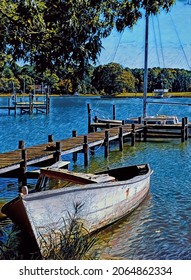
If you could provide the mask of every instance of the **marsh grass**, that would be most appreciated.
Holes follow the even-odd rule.
[[[19,230],[13,227],[11,231],[6,234],[7,238],[6,241],[0,241],[0,260],[15,260],[26,259],[26,255],[28,259],[59,260],[77,260],[94,259],[98,259],[97,253],[94,249],[94,245],[95,245],[97,241],[97,236],[89,234],[87,230],[83,227],[83,222],[78,219],[77,216],[78,211],[81,209],[82,205],[75,205],[75,211],[72,217],[69,213],[70,221],[66,224],[63,219],[64,229],[48,230],[48,235],[40,236],[41,243],[39,251],[36,246],[34,252],[27,252],[23,253],[23,237],[23,233]],[[27,247],[24,245],[25,251]],[[26,235],[25,238],[27,240]]]
[[[19,250],[21,242],[21,240],[19,237],[20,230],[19,230],[14,227],[13,228],[5,231],[0,230],[0,235],[6,236],[6,240],[5,241],[1,241],[0,239],[0,260],[10,260],[23,259],[23,255],[18,252],[21,250]]]
[[[69,219],[69,223],[63,219],[63,225],[64,225],[63,229],[50,230],[48,236],[40,236],[41,242],[40,250],[44,259],[59,260],[65,259],[66,260],[73,260],[92,259],[96,259],[96,252],[92,252],[92,247],[97,243],[97,239],[95,235],[90,235],[84,226],[82,221],[77,217],[78,212],[83,208],[83,204],[74,204],[74,213],[72,217],[68,212]]]
[[[90,252],[93,247],[96,243],[96,238],[88,234],[84,234],[83,224],[77,221],[73,220],[68,229],[64,231],[60,230],[55,230],[50,233],[46,238],[42,236],[41,250],[43,259],[48,260],[74,260],[91,259],[95,259],[96,255],[96,252]]]

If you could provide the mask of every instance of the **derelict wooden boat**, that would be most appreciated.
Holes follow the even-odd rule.
[[[48,188],[52,185],[59,188],[21,195],[3,206],[2,211],[5,214],[23,229],[30,235],[36,238],[39,248],[42,244],[42,237],[46,236],[58,230],[64,230],[69,223],[75,212],[75,205],[81,205],[79,212],[76,213],[76,218],[83,223],[84,228],[89,232],[93,232],[114,222],[120,219],[135,209],[144,199],[149,191],[150,185],[150,176],[152,173],[149,164],[134,165],[136,166],[122,167],[94,174],[75,173],[64,169],[48,168],[41,169],[41,174],[37,183],[37,189],[44,189]],[[75,184],[61,188],[66,181]]]

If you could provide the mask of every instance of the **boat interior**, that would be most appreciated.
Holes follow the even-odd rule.
[[[115,169],[113,169],[97,173],[95,174],[106,174],[106,172],[109,176],[116,177],[114,178],[118,181],[128,180],[131,179],[136,176],[144,175],[148,172],[149,168],[147,164],[141,164],[143,165],[138,165],[123,167]]]
[[[137,165],[117,168],[104,171],[93,174],[89,173],[81,173],[70,171],[63,169],[50,169],[52,170],[46,168],[42,169],[42,170],[36,185],[35,191],[41,191],[60,188],[66,187],[74,185],[82,185],[96,183],[102,183],[118,181],[123,181],[131,179],[136,176],[145,175],[149,170],[148,164]]]

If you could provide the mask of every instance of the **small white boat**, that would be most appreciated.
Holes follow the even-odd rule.
[[[177,116],[169,115],[157,115],[155,116],[146,116],[146,117],[141,119],[142,123],[143,123],[145,120],[147,124],[155,124],[160,125],[177,124],[181,124],[181,123]],[[125,120],[125,121],[126,124],[131,123],[129,124],[135,123],[139,123],[139,119],[137,117],[133,118],[133,117]]]
[[[42,189],[46,191],[35,192],[24,195],[22,194],[2,207],[2,212],[5,214],[15,223],[31,236],[35,237],[42,254],[42,240],[56,231],[64,231],[69,224],[72,216],[76,214],[76,219],[83,223],[83,227],[89,232],[93,232],[99,229],[117,221],[138,207],[147,195],[150,187],[150,176],[152,173],[149,164],[134,165],[136,166],[122,167],[94,174],[75,173],[64,169],[48,168],[43,168],[36,186],[37,190]],[[80,205],[79,212],[75,213],[76,210],[75,207]],[[51,185],[54,189],[50,190]]]
[[[163,125],[168,124],[181,124],[181,123],[177,116],[169,115],[158,115],[154,116],[146,116],[145,118],[141,118],[141,122],[142,124],[145,120],[147,124],[159,124]],[[122,120],[103,119],[97,117],[95,117],[94,121],[98,123],[108,124],[115,125],[122,125]],[[138,124],[139,122],[139,118],[137,117],[132,117],[124,120],[124,124],[134,124],[132,123]]]

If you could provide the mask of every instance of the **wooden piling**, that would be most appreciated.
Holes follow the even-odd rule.
[[[146,142],[147,140],[147,123],[148,122],[144,121],[144,125],[143,134],[143,141]]]
[[[29,114],[33,114],[33,93],[30,93],[29,96]]]
[[[10,111],[11,104],[11,98],[8,98],[8,115],[10,115],[10,114],[11,109]]]
[[[23,140],[20,140],[18,145],[18,149],[24,149],[25,143]]]
[[[51,134],[49,135],[48,136],[48,142],[53,142],[53,135]]]
[[[181,133],[181,142],[184,142],[185,140],[185,125],[186,121],[185,123],[185,118],[182,118],[182,122]]]
[[[135,124],[133,123],[131,127],[132,131],[131,136],[131,146],[134,146],[135,144]]]
[[[48,88],[48,92],[46,94],[46,114],[48,114],[50,110],[50,101],[49,90]]]
[[[109,131],[107,130],[105,131],[104,146],[104,157],[107,158],[109,154]]]
[[[116,105],[113,105],[113,120],[117,119],[116,118]]]
[[[188,122],[188,117],[185,117],[185,140],[188,140],[189,131]]]
[[[83,149],[84,157],[84,166],[88,166],[89,157],[88,156],[88,152],[89,148],[88,143],[88,137],[86,134],[84,137]]]
[[[97,127],[96,126],[92,127],[91,125],[91,128],[92,132],[97,132]],[[98,117],[96,115],[94,119],[95,123],[98,123]]]
[[[77,160],[77,152],[73,152],[73,162],[75,163]],[[74,130],[72,132],[72,137],[76,137],[77,136],[77,132],[78,131]]]
[[[88,133],[92,132],[91,127],[91,105],[89,104],[87,104],[88,114]]]
[[[90,153],[92,154],[90,155],[95,155],[95,147],[93,147],[95,146],[91,147]]]
[[[139,141],[141,141],[142,137],[142,133],[141,130],[138,134]],[[142,117],[139,117],[138,120],[138,124],[141,125],[142,123]]]
[[[21,156],[22,162],[20,164],[20,169],[18,179],[19,185],[22,184],[20,185],[25,186],[27,183],[26,173],[27,169],[27,153],[26,149],[22,149],[21,152]]]
[[[119,151],[122,151],[123,149],[123,127],[121,127],[123,126],[119,127]]]
[[[56,142],[56,150],[53,157],[54,157],[54,161],[57,162],[61,160],[61,142]]]

